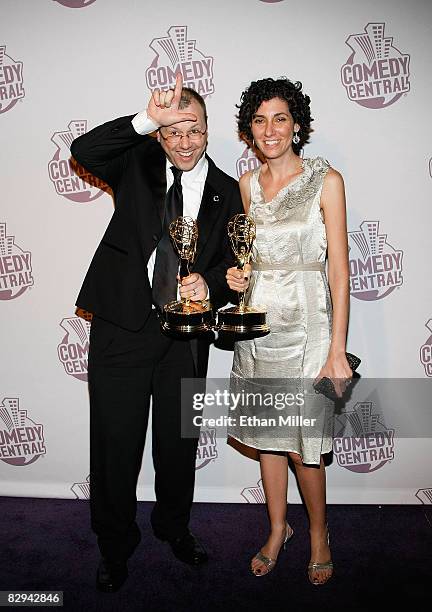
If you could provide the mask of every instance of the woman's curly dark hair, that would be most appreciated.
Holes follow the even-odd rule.
[[[252,82],[249,87],[245,89],[241,95],[240,104],[235,106],[240,110],[237,116],[238,133],[241,139],[245,140],[250,147],[253,141],[251,126],[253,117],[262,102],[270,100],[274,98],[279,98],[286,101],[294,121],[300,125],[300,130],[298,134],[300,141],[298,144],[292,143],[294,152],[298,154],[304,145],[308,142],[311,129],[311,123],[313,120],[310,113],[310,97],[302,92],[302,82],[291,82],[287,77],[282,77],[278,79],[267,78]]]

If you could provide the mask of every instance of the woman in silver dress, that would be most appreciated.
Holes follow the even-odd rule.
[[[254,424],[234,424],[227,433],[246,445],[259,449],[260,465],[270,523],[270,533],[266,542],[250,563],[254,575],[262,576],[273,569],[280,549],[291,538],[293,531],[286,521],[288,473],[288,456],[292,460],[309,518],[310,546],[309,580],[314,584],[324,584],[333,573],[326,517],[326,482],[323,455],[332,450],[332,402],[323,396],[315,394],[312,385],[323,377],[331,378],[339,397],[353,375],[345,356],[349,306],[349,278],[345,199],[343,177],[322,158],[303,159],[298,155],[309,136],[311,119],[308,96],[303,93],[301,83],[282,78],[277,80],[267,78],[252,83],[242,94],[238,117],[239,135],[254,149],[264,162],[261,167],[241,176],[240,186],[245,212],[256,222],[256,237],[253,248],[253,264],[245,272],[232,268],[227,271],[227,282],[232,290],[246,291],[247,305],[265,305],[270,332],[267,336],[236,342],[231,379],[233,389],[249,390],[257,380],[256,390],[263,388],[261,382],[277,379],[275,388],[284,387],[284,391],[298,391],[292,395],[303,398],[288,411],[291,416],[317,418],[312,432],[299,417],[292,420],[293,425],[277,425],[269,438],[269,430]],[[243,416],[257,414],[257,408],[246,402],[240,411]],[[266,409],[268,414],[275,409],[275,404]],[[328,261],[328,282],[325,265]]]

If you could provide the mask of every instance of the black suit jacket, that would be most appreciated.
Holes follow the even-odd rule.
[[[147,273],[147,263],[161,236],[166,190],[166,155],[155,138],[138,134],[132,127],[132,115],[110,121],[77,138],[71,145],[71,153],[78,162],[109,185],[114,193],[115,211],[94,256],[77,299],[78,306],[128,330],[136,331],[144,325],[152,307],[151,289]],[[243,211],[237,181],[223,172],[208,158],[209,168],[197,221],[199,232],[196,259],[192,269],[204,276],[209,288],[211,301],[215,309],[237,298],[227,287],[225,273],[234,262],[227,235],[227,223],[232,216]]]

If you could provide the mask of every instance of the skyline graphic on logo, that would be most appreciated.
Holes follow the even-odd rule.
[[[34,282],[32,271],[31,257],[31,253],[22,250],[19,246],[15,244],[15,236],[8,236],[6,230],[6,223],[1,221],[0,226],[0,300],[10,300],[21,296],[29,287],[33,286]]]
[[[71,158],[70,147],[74,139],[87,132],[87,120],[73,120],[68,125],[68,130],[55,132],[50,140],[56,145],[57,149],[48,166],[49,177],[55,187],[56,193],[75,203],[87,203],[92,202],[102,195],[107,190],[107,185],[97,177],[93,175]]]
[[[82,381],[87,382],[88,355],[90,332],[91,322],[80,317],[71,317],[63,319],[60,323],[61,328],[66,332],[62,340],[57,349],[59,359],[68,375]]]
[[[23,63],[20,61],[16,61],[6,54],[6,45],[0,45],[0,114],[4,113],[14,107],[18,100],[25,97],[25,92],[23,86]]]
[[[250,170],[254,170],[262,165],[261,163],[254,153],[252,149],[246,146],[241,156],[237,160],[236,167],[237,177],[239,178],[246,172]]]
[[[196,456],[196,460],[195,469],[198,470],[203,468],[211,462],[217,459],[218,455],[216,437],[216,431],[215,427],[210,429],[202,429],[200,432]]]
[[[419,499],[422,504],[428,504],[426,505],[432,504],[432,488],[423,488],[425,489],[420,489],[415,493],[415,497]]]
[[[393,44],[393,37],[384,36],[385,23],[368,23],[362,33],[350,35],[345,42],[351,49],[352,53],[341,69],[341,79],[349,99],[364,107],[374,109],[384,108],[394,103],[404,94],[410,92],[409,71],[410,56],[399,51]]]
[[[266,503],[266,499],[264,491],[262,479],[260,479],[256,486],[246,487],[240,492],[241,496],[245,499],[247,503]]]
[[[71,491],[73,492],[77,499],[82,499],[86,500],[90,499],[90,475],[87,475],[86,481],[74,483],[71,487]]]
[[[149,45],[156,55],[150,66],[146,71],[146,79],[147,87],[152,91],[157,88],[166,90],[174,87],[177,73],[181,73],[183,78],[183,86],[196,90],[204,98],[214,92],[213,75],[213,57],[206,56],[196,48],[196,40],[187,38],[187,26],[171,26],[167,32],[168,36],[154,38]]]
[[[70,8],[84,8],[94,3],[97,0],[53,0],[61,5]]]
[[[384,298],[388,295],[397,287],[403,285],[402,266],[403,251],[394,249],[387,241],[387,234],[379,234],[379,221],[372,221],[366,220],[361,223],[359,231],[348,232],[349,246],[350,286],[351,295],[361,300],[372,301]]]
[[[333,450],[339,465],[353,472],[360,473],[369,473],[381,468],[390,460],[394,458],[394,429],[389,429],[380,421],[381,415],[374,412],[373,402],[368,401],[356,403],[353,410],[349,412],[343,412],[335,418],[335,425],[341,425],[333,439]]]
[[[426,341],[420,348],[420,361],[424,368],[426,377],[432,377],[432,318],[425,323],[426,328],[427,328],[431,334]]]
[[[0,406],[0,459],[9,465],[20,466],[24,466],[32,464],[42,455],[46,454],[43,426],[32,421],[27,415],[27,411],[19,408],[19,398],[4,398]]]

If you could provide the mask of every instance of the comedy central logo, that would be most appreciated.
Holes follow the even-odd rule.
[[[263,487],[262,479],[260,479],[255,486],[248,487],[244,488],[241,492],[241,496],[249,503],[266,503],[266,499]]]
[[[215,460],[218,456],[216,445],[216,429],[205,429],[200,431],[196,457],[196,462],[195,469],[197,470],[204,467],[213,460]]]
[[[0,406],[0,459],[6,463],[17,466],[25,466],[33,463],[42,455],[46,453],[44,437],[43,426],[32,421],[27,415],[27,411],[19,409],[19,398],[4,398]]]
[[[360,226],[360,231],[348,232],[349,244],[350,290],[352,295],[360,300],[370,301],[382,299],[403,283],[402,270],[402,264],[403,250],[397,250],[387,242],[387,234],[379,234],[379,221],[364,221]]]
[[[394,429],[389,429],[379,421],[380,415],[373,412],[373,402],[359,402],[354,407],[353,411],[342,413],[337,419],[342,425],[335,437],[333,443],[333,450],[339,465],[351,471],[359,473],[367,473],[375,471],[394,458]]]
[[[31,253],[23,251],[20,247],[15,244],[15,236],[6,236],[6,223],[0,223],[0,300],[9,300],[20,296],[30,287],[34,284],[31,261]]]
[[[53,184],[57,194],[63,196],[69,200],[75,202],[84,203],[91,202],[102,195],[107,186],[104,182],[90,173],[70,157],[70,147],[73,140],[87,131],[87,120],[74,120],[69,123],[68,130],[54,133],[51,140],[58,148],[48,166],[49,177]]]
[[[23,86],[23,63],[19,61],[16,61],[6,54],[6,46],[0,46],[0,114],[10,110],[16,103],[19,99],[24,98],[25,94]]]
[[[70,8],[83,8],[88,6],[96,1],[97,0],[53,0],[64,6]]]
[[[409,68],[410,56],[399,51],[393,44],[393,38],[384,36],[385,23],[369,23],[364,29],[363,33],[350,35],[345,42],[351,48],[353,52],[341,69],[341,78],[349,99],[367,108],[377,109],[386,107],[397,101],[402,95],[410,90],[409,75]]]
[[[245,173],[250,170],[252,171],[261,166],[261,163],[254,153],[253,150],[248,147],[246,147],[241,156],[237,161],[236,167],[237,173],[237,177],[239,178]]]
[[[187,26],[173,26],[167,31],[168,36],[151,40],[150,48],[157,54],[152,63],[146,71],[146,80],[149,90],[159,89],[166,90],[174,87],[176,79],[176,74],[181,73],[183,78],[183,85],[198,92],[204,98],[208,95],[214,93],[213,74],[213,57],[206,56],[196,49],[196,40],[187,40]]]
[[[61,321],[60,326],[66,332],[61,342],[58,346],[58,356],[60,361],[63,365],[66,373],[82,381],[87,381],[88,355],[90,331],[91,322],[78,317],[65,318]]]
[[[426,376],[432,377],[432,318],[427,321],[425,325],[427,329],[431,332],[431,334],[426,341],[420,348],[420,361],[424,367]]]

